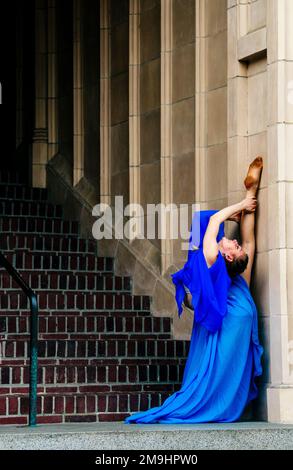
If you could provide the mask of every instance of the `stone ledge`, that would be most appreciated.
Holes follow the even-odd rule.
[[[267,32],[266,28],[263,28],[248,34],[244,36],[239,39],[237,44],[238,54],[238,61],[248,61],[256,59],[260,57],[265,56],[267,48]]]
[[[264,422],[207,423],[193,424],[127,424],[122,422],[114,423],[69,424],[59,425],[41,425],[34,428],[24,427],[7,426],[0,428],[0,450],[64,450],[159,450],[238,450],[243,449],[274,450],[278,449],[287,450],[293,450],[293,425],[280,425]]]

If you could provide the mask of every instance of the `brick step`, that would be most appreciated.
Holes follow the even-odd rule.
[[[38,385],[49,393],[54,389],[54,393],[58,393],[58,387],[63,387],[68,386],[72,387],[71,391],[79,392],[98,391],[102,382],[108,385],[110,390],[118,390],[117,386],[131,386],[131,390],[140,390],[154,388],[164,390],[167,385],[182,381],[185,364],[177,362],[176,364],[164,364],[138,365],[137,363],[129,364],[110,364],[88,365],[84,366],[78,365],[43,365],[38,367]],[[30,370],[28,365],[24,366],[14,365],[7,365],[5,366],[0,366],[0,389],[9,387],[12,394],[15,387],[26,387],[23,393],[27,393],[27,388],[30,378]]]
[[[47,201],[47,190],[44,188],[33,188],[26,186],[16,184],[12,185],[8,185],[7,183],[2,183],[1,181],[0,186],[0,198],[3,199],[11,200],[41,201]]]
[[[53,365],[54,366],[58,365],[67,367],[72,366],[77,367],[84,366],[82,367],[93,366],[102,366],[115,365],[117,366],[121,364],[128,365],[142,366],[142,368],[154,365],[165,366],[165,368],[172,365],[176,366],[185,363],[186,357],[161,358],[151,357],[112,357],[110,358],[102,356],[104,357],[78,358],[46,358],[40,357],[38,361],[38,367]],[[1,366],[6,367],[19,366],[17,367],[27,366],[31,363],[29,358],[16,358],[10,357],[1,359]]]
[[[21,250],[16,250],[13,252],[6,252],[5,255],[9,262],[18,270],[35,270],[39,271],[46,270],[75,271],[101,271],[99,272],[108,271],[113,272],[114,268],[114,258],[110,257],[100,257],[93,254],[69,253],[35,252],[25,252]]]
[[[56,396],[65,394],[87,396],[94,393],[98,395],[101,394],[107,394],[118,395],[121,393],[133,392],[166,391],[171,391],[180,385],[180,380],[176,382],[151,383],[147,382],[137,383],[132,384],[126,383],[105,383],[102,381],[97,384],[89,384],[81,383],[64,385],[60,384],[38,384],[37,393],[41,396],[42,394]],[[29,388],[28,384],[22,385],[17,384],[14,386],[0,385],[0,397],[8,394],[21,396],[24,397],[29,395]]]
[[[146,317],[151,318],[150,310],[131,310],[124,309],[126,310],[98,310],[100,311],[87,309],[83,311],[75,309],[71,310],[63,310],[48,309],[44,310],[39,310],[39,318],[45,317],[49,316],[53,318],[65,315],[69,318],[78,318],[83,317],[89,315],[98,315],[106,317],[115,317],[113,316],[123,317],[129,315],[133,317]],[[8,310],[2,309],[2,312],[0,309],[0,318],[6,317],[9,318],[14,318],[18,317],[23,318],[29,318],[31,314],[30,310],[26,309]],[[0,302],[4,302],[2,297]]]
[[[27,201],[14,201],[10,200],[0,199],[0,216],[28,216],[39,217],[58,218],[62,218],[62,206],[58,205],[54,205],[50,203],[45,202]]]
[[[0,234],[0,248],[6,251],[23,250],[27,250],[35,252],[37,251],[54,252],[67,252],[84,253],[82,254],[91,253],[97,254],[97,240],[87,240],[80,238],[76,235],[62,235],[58,234],[50,235],[41,235],[21,233],[20,232],[16,234]]]
[[[55,218],[38,217],[20,216],[2,216],[0,219],[0,229],[1,233],[7,233],[9,234],[17,232],[23,232],[41,234],[39,233],[60,234],[67,234],[78,235],[79,226],[77,221],[65,221],[61,219]]]
[[[56,309],[61,309],[70,310],[74,309],[81,310],[109,310],[113,309],[118,310],[147,310],[150,306],[150,301],[149,296],[139,295],[133,295],[127,292],[107,292],[103,291],[97,292],[89,292],[67,291],[62,292],[50,291],[35,291],[38,301],[39,310]],[[27,309],[28,305],[28,297],[22,292],[11,290],[0,290],[1,301],[0,310],[18,310]]]
[[[38,423],[87,422],[123,420],[131,412],[140,411],[159,405],[181,385],[185,364],[190,342],[173,339],[171,335],[171,317],[152,317],[150,310],[150,296],[131,294],[131,277],[114,276],[114,258],[97,256],[97,240],[85,240],[79,237],[79,224],[75,221],[62,221],[62,207],[47,202],[47,191],[43,189],[34,189],[23,186],[18,176],[7,176],[8,184],[3,184],[0,175],[0,248],[37,294],[39,302]],[[27,299],[5,270],[0,270],[0,424],[27,424],[29,401],[30,312]]]
[[[132,286],[130,277],[115,276],[112,272],[107,272],[102,274],[78,272],[72,274],[71,272],[49,271],[49,273],[30,271],[19,271],[22,277],[29,285],[33,289],[44,290],[62,290],[66,289],[68,291],[82,290],[117,291],[131,292]],[[6,271],[2,270],[0,273],[0,289],[19,289],[18,285]]]
[[[180,389],[180,384],[175,384],[173,389],[169,391],[146,391],[105,393],[105,392],[86,394],[61,393],[57,395],[42,394],[38,396],[37,409],[38,415],[38,423],[87,422],[96,422],[121,421],[132,413],[139,411],[144,411],[152,407],[161,406],[168,397]],[[27,424],[29,405],[29,401],[28,396],[3,394],[0,397],[0,424]]]
[[[171,318],[167,317],[135,317],[131,314],[115,316],[86,315],[80,316],[67,316],[63,315],[52,317],[47,315],[39,318],[39,334],[50,333],[96,333],[122,334],[129,333],[142,333],[146,334],[151,333],[170,333],[171,329]],[[30,332],[30,320],[29,316],[25,317],[8,317],[0,316],[0,335],[7,334],[22,334]]]
[[[39,358],[81,358],[109,358],[118,356],[127,358],[140,357],[164,358],[185,357],[189,346],[189,341],[166,339],[137,339],[89,340],[65,340],[40,340],[38,344],[39,354]],[[1,340],[1,360],[9,358],[25,358],[29,357],[30,342],[20,338],[16,340]]]
[[[75,341],[81,341],[118,340],[122,340],[126,341],[131,340],[138,340],[161,339],[172,339],[171,335],[170,333],[152,332],[109,332],[105,331],[100,333],[92,332],[83,333],[81,332],[71,332],[39,333],[39,340],[62,341],[62,340]],[[26,341],[30,341],[30,335],[28,331],[27,333],[19,333],[0,334],[0,342],[7,341],[19,341],[17,340]]]

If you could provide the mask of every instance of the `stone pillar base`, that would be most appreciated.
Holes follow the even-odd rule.
[[[293,423],[293,386],[282,386],[278,387],[269,387],[267,390],[268,412],[268,421],[274,423]]]

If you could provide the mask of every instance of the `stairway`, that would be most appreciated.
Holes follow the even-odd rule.
[[[19,175],[3,172],[0,175],[0,248],[3,253],[37,294],[39,307],[38,423],[93,422],[122,421],[131,413],[162,405],[165,399],[180,388],[189,347],[189,341],[173,340],[171,334],[171,319],[167,317],[153,317],[150,312],[150,296],[132,294],[131,278],[114,275],[114,259],[97,255],[97,241],[79,238],[79,222],[62,220],[62,207],[48,203],[46,189],[29,188],[22,183]],[[0,267],[0,424],[28,424],[29,344],[29,327],[30,311],[27,299],[5,270]]]

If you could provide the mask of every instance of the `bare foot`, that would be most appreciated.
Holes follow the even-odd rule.
[[[262,170],[263,166],[263,161],[262,157],[258,156],[253,161],[250,165],[248,170],[247,175],[244,181],[244,184],[247,190],[257,190],[259,185]]]

